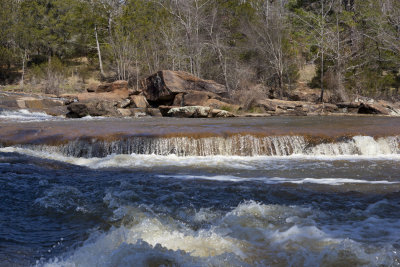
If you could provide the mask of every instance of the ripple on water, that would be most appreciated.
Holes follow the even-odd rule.
[[[23,236],[28,236],[26,244],[40,236],[46,252],[38,266],[132,266],[158,264],[188,266],[296,266],[345,265],[394,266],[399,264],[399,193],[398,159],[386,156],[312,157],[307,156],[275,157],[243,157],[233,156],[187,157],[151,155],[110,155],[104,158],[86,158],[68,157],[57,153],[20,148],[1,148],[2,161],[10,164],[3,167],[8,172],[1,176],[0,190],[7,196],[6,200],[26,204],[22,210],[13,209],[13,205],[6,211],[18,217],[11,217],[8,227],[0,227],[0,234],[6,236],[8,228]],[[65,245],[53,250],[62,235]],[[25,210],[33,216],[27,219]]]

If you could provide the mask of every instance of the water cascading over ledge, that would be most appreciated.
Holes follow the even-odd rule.
[[[334,139],[328,139],[310,136],[267,136],[245,135],[234,135],[225,137],[218,136],[214,137],[205,137],[197,138],[188,136],[170,137],[140,136],[126,137],[111,141],[99,140],[94,138],[90,139],[79,139],[58,145],[21,145],[21,147],[53,153],[60,153],[66,156],[81,157],[89,158],[94,157],[103,157],[113,154],[144,154],[190,156],[211,156],[215,155],[232,156],[261,156],[322,155],[334,156],[341,155],[361,155],[374,156],[381,155],[400,154],[400,136],[394,136],[374,138],[369,136],[342,137]]]

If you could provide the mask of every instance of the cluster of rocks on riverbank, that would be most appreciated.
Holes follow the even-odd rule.
[[[66,115],[73,118],[87,116],[142,116],[146,115],[155,116],[188,117],[227,117],[234,116],[232,113],[222,109],[240,110],[240,106],[232,104],[228,98],[228,92],[224,86],[214,82],[200,79],[185,72],[173,71],[160,71],[155,74],[142,81],[137,89],[131,89],[126,81],[118,81],[111,83],[101,84],[88,89],[87,93],[71,95],[63,95],[64,98],[74,100],[68,106],[69,113]]]
[[[156,73],[141,81],[135,89],[130,88],[127,81],[118,81],[96,85],[90,85],[86,93],[70,94],[64,94],[59,97],[43,95],[0,93],[0,109],[29,109],[35,111],[41,111],[51,115],[64,115],[70,118],[78,118],[90,116],[129,117],[152,116],[202,118],[245,116],[253,117],[258,116],[289,115],[302,116],[311,115],[344,115],[371,114],[391,116],[400,116],[400,103],[393,103],[381,100],[362,99],[352,102],[334,103],[321,103],[311,102],[312,96],[294,92],[289,98],[297,101],[270,99],[258,99],[250,107],[258,113],[247,113],[241,106],[234,103],[229,99],[229,93],[226,87],[213,81],[200,79],[186,72],[165,70]]]

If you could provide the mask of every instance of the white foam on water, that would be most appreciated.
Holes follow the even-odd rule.
[[[358,179],[338,178],[304,178],[306,179],[292,180],[284,181],[286,182],[298,184],[314,183],[317,184],[337,185],[350,184],[399,184],[400,182],[383,180],[362,180]],[[277,178],[281,181],[282,178]],[[288,180],[286,179],[284,178],[284,180]]]
[[[109,119],[109,117],[99,116],[94,116],[88,115],[86,116],[85,116],[81,118],[71,118],[68,120],[75,120],[84,121],[101,120],[105,120]]]
[[[214,213],[205,208],[192,214],[186,213],[184,222],[165,213],[159,213],[137,207],[122,206],[113,194],[106,194],[103,199],[104,204],[115,211],[109,223],[122,222],[122,226],[116,226],[105,232],[95,230],[88,240],[80,246],[64,255],[37,265],[54,266],[147,266],[151,265],[188,266],[316,266],[327,265],[334,266],[349,262],[355,265],[378,266],[391,266],[400,262],[399,249],[392,245],[398,243],[400,220],[379,216],[379,210],[387,208],[399,208],[384,201],[374,203],[365,209],[352,209],[344,219],[334,217],[327,211],[323,211],[309,207],[263,204],[252,201],[242,203],[227,212]],[[49,160],[55,160],[94,169],[110,168],[149,169],[176,167],[184,169],[209,168],[217,168],[221,174],[225,169],[234,170],[265,170],[279,161],[284,162],[280,166],[289,165],[291,161],[319,160],[324,161],[347,160],[351,161],[368,160],[379,164],[379,160],[390,161],[397,165],[400,160],[399,137],[376,139],[369,137],[355,137],[348,142],[329,144],[321,144],[311,148],[303,146],[301,137],[296,139],[299,145],[296,149],[288,150],[284,145],[293,139],[287,138],[276,143],[273,147],[282,146],[278,153],[270,153],[276,156],[236,156],[226,155],[194,156],[126,154],[112,154],[103,158],[82,158],[65,156],[57,152],[57,148],[46,147],[42,149],[14,147],[0,148],[1,153],[17,153]],[[181,179],[199,179],[230,182],[257,181],[269,184],[280,184],[284,183],[337,185],[356,184],[380,184],[387,185],[400,183],[396,181],[321,177],[323,178],[242,177],[231,175],[159,175],[160,179],[172,178]],[[73,188],[65,187],[52,187],[34,202],[41,207],[59,212],[72,209],[79,210],[84,206],[81,202],[81,193]],[[168,152],[170,142],[165,142],[166,146],[158,146]],[[127,194],[130,199],[135,197],[132,191]],[[192,227],[190,222],[194,222],[197,227]]]
[[[201,138],[197,139],[188,137],[148,137],[138,136],[109,142],[98,140],[87,141],[78,139],[59,146],[39,145],[34,145],[28,146],[32,149],[53,153],[60,153],[66,156],[93,157],[103,157],[114,154],[119,155],[135,154],[142,155],[178,156],[187,158],[194,157],[208,157],[212,156],[239,157],[252,157],[253,159],[259,157],[281,158],[294,157],[319,157],[327,159],[332,157],[336,159],[340,157],[344,159],[349,157],[400,158],[400,136],[395,136],[375,139],[367,136],[357,136],[352,139],[345,142],[337,143],[325,143],[313,146],[310,146],[302,136],[286,136],[258,137],[247,135],[243,136],[239,135],[237,136],[224,138],[220,137]]]
[[[77,188],[70,186],[64,186],[58,185],[53,187],[50,189],[45,191],[43,196],[35,199],[34,204],[41,208],[47,209],[52,212],[62,213],[66,213],[72,210],[83,213],[88,213],[90,209],[86,207],[83,195]],[[41,181],[41,183],[45,183],[48,181]]]
[[[144,213],[136,208],[132,208],[126,207],[123,212],[132,214],[134,218],[133,225],[114,228],[105,233],[96,233],[80,248],[75,251],[65,259],[54,259],[43,266],[210,266],[229,266],[233,263],[238,260],[233,252],[244,255],[229,237],[225,237],[211,231],[204,230],[194,231],[171,218],[167,221]],[[121,213],[121,207],[115,211]]]
[[[152,246],[146,242],[140,240],[133,244],[125,242],[126,229],[119,229],[107,234],[100,235],[94,243],[86,242],[83,248],[73,253],[73,255],[66,259],[55,258],[46,263],[37,262],[37,266],[52,267],[74,267],[79,266],[86,267],[96,266],[100,267],[104,266],[119,266],[123,267],[136,266],[140,267],[144,266],[202,266],[197,259],[192,257],[181,251],[168,250],[160,245]]]
[[[333,185],[356,184],[388,184],[386,185],[395,184],[400,184],[400,181],[374,180],[366,180],[343,178],[313,178],[291,179],[287,178],[275,177],[270,178],[264,177],[246,178],[242,177],[226,175],[209,176],[203,175],[159,175],[156,177],[165,178],[174,178],[179,179],[194,180],[198,179],[200,180],[223,181],[235,182],[256,181],[261,181],[267,184],[282,184],[286,183],[299,184],[316,184]]]
[[[325,232],[335,236],[340,235],[345,236],[353,240],[367,240],[380,246],[385,247],[389,244],[399,244],[400,230],[400,219],[397,217],[390,216],[390,210],[397,211],[400,203],[386,199],[384,199],[373,203],[362,209],[354,207],[345,215],[347,219],[345,224],[341,218],[337,218],[337,222],[324,225],[322,228]],[[400,259],[399,257],[397,264],[400,265]],[[400,255],[398,249],[397,250],[398,258]]]
[[[310,155],[321,156],[346,156],[351,155],[372,156],[396,155],[400,154],[400,136],[383,137],[376,139],[370,136],[354,136],[351,140],[344,142],[332,143],[320,144],[310,148],[306,154]]]
[[[158,215],[150,211],[144,211],[138,207],[125,207],[123,212],[133,218],[130,222],[120,227],[115,227],[104,233],[96,232],[80,247],[66,255],[54,259],[42,265],[50,266],[159,266],[163,264],[170,266],[272,266],[315,266],[328,265],[333,266],[346,262],[351,262],[355,265],[375,266],[382,265],[394,265],[400,260],[398,256],[399,250],[394,248],[390,244],[377,246],[369,245],[347,238],[347,232],[340,233],[340,226],[337,232],[325,230],[317,221],[327,215],[322,212],[308,207],[261,204],[250,200],[239,205],[228,212],[211,220],[211,227],[194,230],[178,220],[165,215]],[[358,223],[365,226],[368,222],[358,221]],[[388,231],[398,231],[389,227]],[[360,231],[356,227],[353,232]],[[193,221],[198,216],[194,214]]]
[[[44,112],[33,112],[26,109],[21,109],[16,111],[12,111],[8,110],[0,111],[0,120],[3,120],[17,122],[30,122],[49,121],[66,120],[65,116],[55,116],[49,115]],[[67,119],[70,120],[88,121],[95,120],[100,120],[109,119],[109,118],[100,116],[96,117],[93,117],[89,115],[84,117],[76,119]]]
[[[305,155],[279,156],[256,156],[252,157],[240,156],[189,156],[183,157],[172,154],[166,156],[160,155],[118,154],[114,154],[101,158],[94,157],[88,158],[64,156],[56,151],[51,151],[51,147],[47,150],[36,150],[18,147],[2,147],[0,152],[17,153],[44,159],[55,160],[75,165],[88,167],[93,169],[112,168],[123,168],[132,169],[178,167],[187,167],[196,169],[203,168],[226,168],[240,170],[262,170],[275,168],[277,162],[284,162],[308,160],[317,161],[335,161],[339,160],[356,161],[368,160],[377,162],[382,161],[393,161],[396,165],[400,158],[400,154],[378,155],[369,156],[365,155],[345,155],[333,156],[319,155],[315,156]],[[290,169],[290,164],[281,164],[276,167]],[[311,180],[305,180],[301,183],[311,182]],[[273,183],[278,181],[269,180]],[[356,181],[349,182],[362,183]],[[340,182],[346,182],[345,180]]]
[[[11,121],[25,122],[30,121],[30,122],[34,121],[38,121],[59,120],[64,118],[62,117],[55,117],[47,114],[43,112],[32,112],[28,110],[24,109],[20,109],[22,110],[14,111],[1,111],[0,114],[0,119]]]
[[[357,136],[353,138],[353,139],[356,145],[359,149],[360,150],[362,155],[372,155],[387,154],[391,154],[392,152],[390,142],[391,140],[380,138],[377,140],[369,136]]]
[[[188,137],[173,137],[169,138],[157,137],[134,137],[108,142],[98,140],[86,141],[78,139],[59,146],[39,145],[24,146],[30,149],[44,152],[61,154],[65,156],[75,156],[91,158],[106,157],[102,160],[94,160],[100,165],[108,166],[121,164],[125,167],[134,166],[138,163],[148,166],[150,158],[150,164],[166,163],[183,164],[189,165],[193,160],[200,164],[205,164],[210,157],[219,165],[221,159],[228,159],[243,168],[250,161],[254,163],[261,162],[265,159],[306,159],[339,160],[367,159],[378,160],[400,160],[400,136],[394,136],[375,139],[369,136],[356,136],[344,142],[334,143],[324,143],[313,146],[309,145],[302,136],[284,136],[264,137],[260,138],[248,135],[244,136],[238,136],[225,138],[221,137],[215,137],[195,139]]]

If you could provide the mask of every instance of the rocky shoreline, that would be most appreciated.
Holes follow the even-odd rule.
[[[290,100],[268,99],[257,99],[251,106],[252,112],[247,111],[241,106],[234,103],[228,98],[229,93],[226,87],[213,81],[200,79],[185,72],[164,70],[156,73],[141,81],[139,86],[135,89],[130,88],[127,81],[118,81],[89,86],[86,93],[66,94],[60,96],[50,95],[39,95],[23,93],[0,92],[0,110],[10,110],[25,109],[37,112],[42,112],[54,116],[64,116],[70,118],[79,118],[87,116],[122,117],[141,117],[145,116],[162,117],[207,118],[287,116],[314,116],[335,115],[344,116],[348,115],[355,116],[373,115],[390,116],[400,117],[400,102],[394,103],[386,101],[360,98],[353,102],[329,103],[317,103],[308,99],[314,99],[316,95],[302,95],[295,92],[288,96]]]

